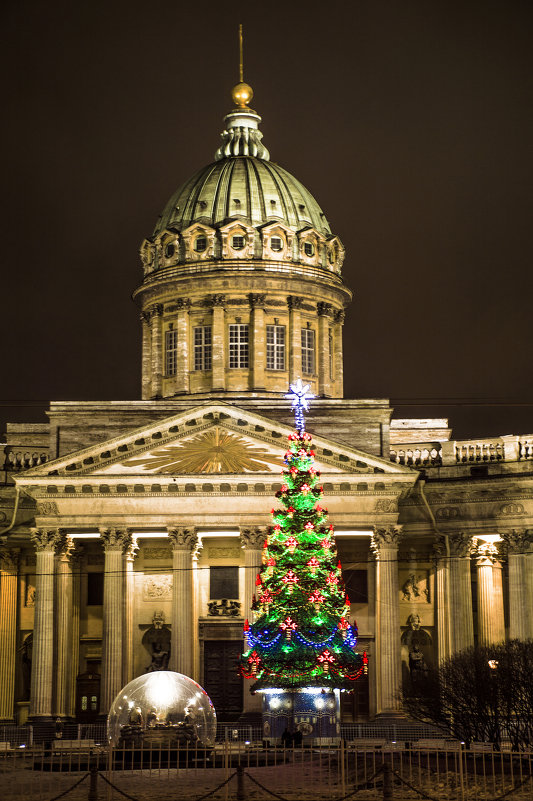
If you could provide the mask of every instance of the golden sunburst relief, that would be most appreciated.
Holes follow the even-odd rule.
[[[276,457],[259,447],[255,447],[239,436],[216,427],[213,429],[198,435],[182,444],[168,445],[157,449],[142,457],[132,457],[122,464],[127,467],[137,467],[157,473],[233,473],[274,471],[268,462],[281,463]]]

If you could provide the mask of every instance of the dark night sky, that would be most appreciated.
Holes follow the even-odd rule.
[[[533,157],[532,2],[492,2],[398,2],[247,3],[241,14],[236,3],[148,1],[33,2],[10,0],[1,15],[3,180],[1,400],[3,419],[41,421],[48,399],[135,399],[140,397],[140,324],[130,294],[142,277],[137,251],[172,192],[198,168],[212,160],[237,74],[237,25],[245,23],[245,77],[256,91],[253,105],[263,117],[262,130],[273,160],[284,166],[312,191],[348,250],[343,277],[355,293],[345,328],[346,397],[391,397],[398,415],[449,416],[456,436],[533,432],[531,193]]]

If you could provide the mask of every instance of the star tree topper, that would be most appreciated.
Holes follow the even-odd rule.
[[[305,424],[303,410],[308,411],[309,407],[309,400],[315,397],[309,391],[310,385],[302,382],[301,378],[298,378],[296,382],[290,385],[290,391],[284,396],[292,401],[292,407],[295,412],[296,429],[302,433],[305,429]]]

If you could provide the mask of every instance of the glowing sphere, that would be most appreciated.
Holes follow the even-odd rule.
[[[233,87],[232,92],[232,97],[233,101],[237,106],[242,108],[246,107],[248,103],[252,100],[254,94],[252,89],[250,85],[246,83],[242,82]]]
[[[214,743],[216,734],[216,713],[210,698],[202,687],[187,676],[171,671],[155,671],[136,678],[124,687],[115,698],[108,715],[107,724],[108,739],[111,745],[139,745],[145,742],[164,742],[177,745],[187,744],[211,747]]]

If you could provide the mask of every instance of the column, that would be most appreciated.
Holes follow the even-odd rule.
[[[331,396],[331,385],[329,350],[329,336],[330,318],[332,314],[332,309],[331,304],[324,302],[317,303],[318,319],[318,351],[317,355],[318,361],[318,396]]]
[[[478,541],[475,553],[476,558],[477,576],[478,633],[478,640],[480,647],[504,641],[504,622],[503,595],[500,582],[500,594],[495,593],[494,578],[494,566],[498,552],[494,545]],[[500,579],[501,577],[501,564],[500,566]]]
[[[189,330],[189,312],[188,307],[190,302],[189,299],[183,299],[179,298],[177,302],[178,307],[176,324],[177,334],[177,367],[175,389],[176,394],[183,394],[189,392],[189,339],[190,335]]]
[[[150,323],[151,317],[150,312],[142,312],[140,316],[142,324],[142,399],[150,399],[152,395],[152,357],[151,352],[152,344]]]
[[[505,633],[504,599],[503,592],[503,567],[502,562],[499,558],[495,558],[493,565],[493,579],[494,607],[497,611],[494,623],[494,643],[504,643],[506,638]]]
[[[376,632],[377,714],[383,717],[388,717],[401,715],[401,703],[399,698],[401,678],[398,566],[398,546],[401,533],[401,525],[374,529],[371,546],[376,560]]]
[[[19,552],[11,549],[5,549],[0,552],[0,723],[14,723],[15,666],[17,653],[16,638],[18,568]]]
[[[73,581],[72,566],[70,560],[70,553],[73,547],[73,541],[67,537],[61,550],[56,557],[56,595],[57,599],[55,621],[56,626],[55,691],[55,715],[63,718],[67,716],[67,708],[69,700],[70,682],[70,662],[73,643],[72,630],[73,604]]]
[[[507,546],[509,578],[509,638],[525,640],[533,637],[533,622],[531,610],[533,609],[533,600],[531,596],[533,584],[532,562],[527,560],[533,560],[533,529],[520,529],[505,532],[501,535]]]
[[[267,530],[261,527],[242,527],[240,531],[241,542],[244,549],[245,569],[243,615],[245,620],[249,620],[250,625],[253,621],[253,613],[251,609],[252,598],[256,590],[255,581],[262,564],[262,551],[265,539],[267,535]],[[243,707],[244,713],[253,714],[261,711],[261,695],[251,696],[249,689],[254,680],[244,680]]]
[[[125,586],[124,569],[124,554],[131,542],[131,534],[127,529],[109,528],[103,528],[100,532],[105,555],[104,572],[102,663],[101,712],[107,714],[114,699],[122,687],[124,602],[124,590]]]
[[[345,314],[343,310],[339,310],[334,313],[335,331],[335,341],[334,345],[335,349],[334,358],[334,366],[335,384],[336,388],[334,397],[343,398],[343,348],[342,331]]]
[[[134,561],[138,546],[136,540],[132,538],[131,542],[127,548],[124,559],[125,569],[125,592],[124,615],[124,635],[123,640],[124,646],[123,665],[122,686],[124,686],[134,678],[133,619],[133,607],[135,587],[134,583],[135,579],[134,572]]]
[[[450,622],[448,606],[449,590],[449,560],[448,562],[445,541],[445,537],[441,537],[434,547],[434,550],[437,558],[436,565],[436,597],[437,639],[438,659],[439,663],[443,661],[450,656]]]
[[[152,307],[151,312],[152,344],[151,352],[152,364],[152,376],[151,397],[156,398],[161,397],[162,393],[163,359],[162,334],[162,324],[163,304],[157,304]]]
[[[224,307],[225,299],[225,295],[214,295],[211,300],[213,307],[212,336],[212,389],[218,391],[224,391],[226,386],[225,375],[226,360],[225,349],[225,312]]]
[[[54,582],[55,553],[63,547],[65,536],[59,529],[32,529],[31,538],[36,549],[36,586],[34,616],[33,649],[30,706],[30,718],[52,719],[54,659]]]
[[[193,676],[193,579],[192,558],[198,542],[197,537],[193,529],[182,527],[173,527],[168,529],[168,535],[171,542],[173,557],[173,587],[171,621],[172,638],[171,643],[170,669],[191,677]]]
[[[294,296],[288,296],[287,301],[289,312],[289,383],[296,381],[298,377],[302,378],[301,337],[301,314],[300,310],[303,303],[303,298]]]
[[[450,616],[450,654],[473,646],[474,642],[470,556],[472,547],[472,538],[470,534],[462,532],[449,536],[450,557],[449,562],[449,577],[450,591],[448,612]]]
[[[265,316],[264,307],[266,295],[250,293],[248,297],[250,302],[251,310],[252,348],[252,365],[251,377],[252,379],[251,388],[256,391],[261,391],[265,389],[266,347]]]

